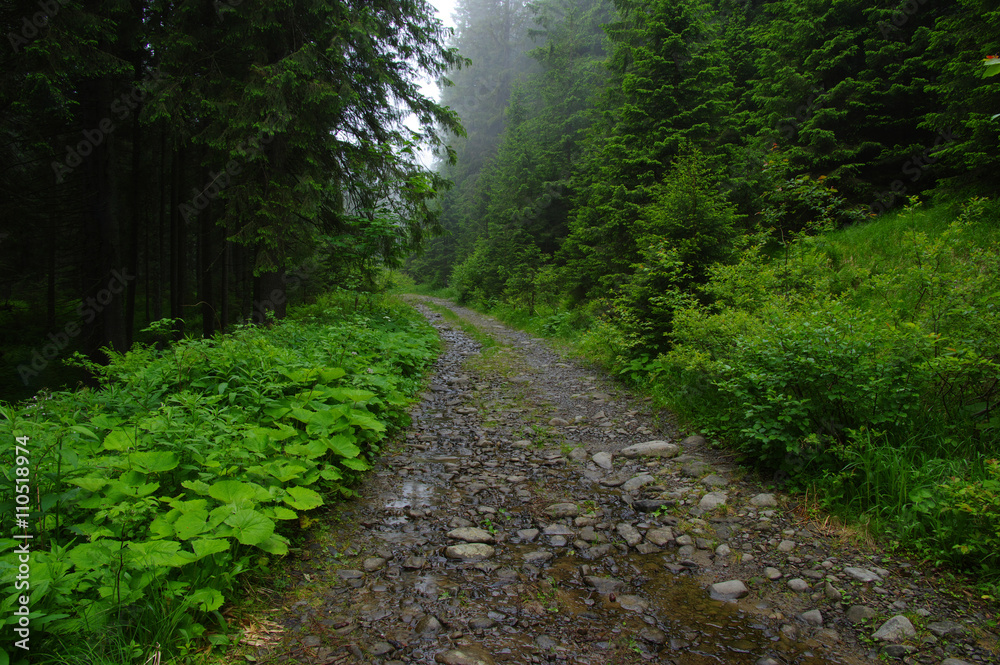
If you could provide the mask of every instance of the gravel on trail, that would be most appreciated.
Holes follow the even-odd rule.
[[[645,663],[758,665],[880,662],[885,659],[939,665],[1000,663],[996,634],[989,632],[987,606],[940,587],[936,578],[912,562],[889,556],[825,522],[818,522],[794,500],[760,485],[697,435],[682,436],[663,415],[597,371],[565,359],[540,340],[443,300],[413,297],[412,301],[437,329],[445,345],[424,393],[411,410],[412,426],[357,490],[361,497],[334,507],[320,533],[286,564],[290,590],[259,590],[270,609],[245,618],[241,662],[489,665],[494,663],[591,665]],[[445,306],[496,341],[487,350],[426,303]]]

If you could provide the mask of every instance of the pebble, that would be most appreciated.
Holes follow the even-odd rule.
[[[613,455],[608,452],[598,452],[592,456],[593,462],[599,467],[606,470],[613,470]]]
[[[660,527],[648,530],[645,537],[647,541],[659,547],[664,547],[674,541],[674,536],[670,527]]]
[[[744,597],[750,592],[743,581],[739,580],[730,580],[723,582],[715,583],[710,586],[710,595],[714,598],[724,600],[736,599]]]
[[[494,543],[494,536],[484,529],[473,527],[463,527],[449,531],[447,535],[451,538],[464,541],[468,543]]]
[[[446,547],[445,552],[445,557],[452,559],[457,559],[469,561],[480,561],[494,556],[495,550],[492,546],[480,543],[465,543]]]
[[[434,662],[444,665],[495,665],[495,662],[491,655],[480,647],[473,645],[460,646],[462,647],[437,654]]]
[[[874,633],[873,638],[877,640],[892,642],[897,642],[916,635],[916,630],[908,618],[902,615],[896,615],[883,623],[881,627]]]
[[[717,492],[710,492],[703,497],[699,502],[698,506],[700,510],[708,512],[726,504],[727,496],[725,493]]]
[[[556,519],[568,517],[576,517],[580,511],[578,506],[573,503],[557,503],[547,507],[545,511],[548,516],[553,519]]]
[[[617,533],[629,544],[627,545],[634,547],[642,540],[642,535],[637,531],[635,527],[628,523],[619,523],[616,528]]]
[[[800,593],[808,591],[810,588],[809,584],[803,580],[799,578],[793,578],[787,582],[788,587],[792,590]]]
[[[857,580],[865,583],[882,581],[878,575],[871,571],[863,568],[853,567],[844,567],[844,573]]]
[[[638,457],[658,457],[671,458],[676,456],[679,452],[679,447],[675,444],[662,440],[655,440],[642,443],[633,444],[622,449],[619,453],[622,456],[630,459]]]
[[[776,568],[772,567],[765,567],[764,574],[766,578],[772,581],[776,581],[782,577],[781,571]]]

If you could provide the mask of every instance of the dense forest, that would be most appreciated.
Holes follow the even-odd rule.
[[[782,486],[805,491],[829,509],[935,561],[953,561],[997,577],[1000,489],[997,405],[1000,391],[998,207],[990,198],[1000,188],[1000,45],[995,41],[1000,8],[994,1],[924,2],[670,0],[468,0],[459,4],[454,43],[473,63],[442,81],[442,102],[457,111],[468,135],[456,139],[457,162],[438,167],[455,185],[440,199],[443,234],[407,262],[407,269],[423,289],[449,295],[540,334],[565,337],[577,351],[654,395],[687,429],[700,431]]]
[[[401,260],[436,223],[436,212],[427,206],[443,177],[417,165],[416,146],[435,142],[439,127],[460,131],[455,113],[419,92],[420,76],[437,76],[462,62],[456,50],[444,45],[445,30],[424,0],[301,3],[297,2],[27,1],[3,3],[0,14],[6,38],[0,87],[3,216],[0,222],[0,397],[14,400],[82,377],[67,374],[62,362],[76,350],[101,361],[101,347],[123,352],[151,322],[171,318],[176,338],[187,332],[209,336],[238,322],[282,318],[288,299],[331,286],[370,289],[380,270]]]
[[[1000,87],[983,80],[983,59],[1000,50],[988,26],[996,25],[997,5],[991,2],[922,3],[832,1],[778,2],[583,0],[469,0],[460,4],[455,44],[474,64],[450,76],[441,101],[458,112],[469,135],[458,147],[458,163],[439,169],[456,183],[443,199],[442,223],[449,232],[409,265],[418,281],[455,287],[462,298],[476,300],[568,297],[573,304],[649,289],[658,278],[638,268],[654,269],[656,246],[665,242],[686,266],[681,280],[703,282],[707,265],[727,257],[737,236],[767,227],[779,242],[826,225],[838,227],[867,220],[930,192],[991,193],[998,187],[998,124],[990,118],[1000,107]],[[675,215],[683,196],[707,202],[696,224]]]

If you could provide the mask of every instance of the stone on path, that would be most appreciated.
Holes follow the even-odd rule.
[[[639,596],[635,595],[617,595],[617,600],[622,609],[635,612],[644,612],[649,609],[650,605],[648,602]]]
[[[857,567],[845,567],[844,572],[848,575],[857,580],[865,583],[872,582],[882,582],[881,578],[876,574],[869,570]]]
[[[629,546],[634,547],[642,541],[642,536],[635,527],[628,523],[619,523],[616,528],[617,533],[627,542]]]
[[[570,451],[569,456],[573,460],[579,462],[585,462],[589,456],[585,448],[577,447]]]
[[[927,627],[936,637],[959,637],[966,632],[965,627],[958,623],[951,621],[939,621],[928,624]]]
[[[717,492],[710,492],[701,499],[698,506],[702,511],[709,511],[724,505],[726,504],[727,496],[725,493]]]
[[[675,444],[662,440],[654,440],[636,444],[623,448],[619,453],[626,458],[645,457],[663,457],[668,458],[675,457],[679,452],[679,447]]]
[[[613,470],[613,457],[611,453],[602,451],[593,455],[592,459],[595,464],[599,467],[606,470]]]
[[[793,578],[787,582],[789,588],[796,592],[800,593],[808,591],[810,587],[807,582],[806,582],[800,578]]]
[[[768,579],[772,581],[776,581],[782,577],[781,571],[776,568],[772,567],[766,567],[764,571],[764,575]]]
[[[646,534],[647,541],[659,547],[664,547],[674,540],[673,531],[668,527],[659,527],[661,528],[650,529]]]
[[[941,665],[972,665],[964,660],[955,658],[945,658],[941,663]]]
[[[555,417],[550,419],[548,423],[551,426],[565,426],[570,425],[568,421],[562,418]]]
[[[902,615],[896,615],[888,620],[874,633],[873,638],[879,640],[891,642],[898,642],[916,635],[916,630],[908,618]]]
[[[609,577],[589,576],[585,576],[584,581],[598,593],[604,595],[614,593],[621,589],[624,584],[621,580]]]
[[[847,610],[846,617],[852,623],[857,624],[876,616],[876,612],[872,609],[868,607],[859,605],[854,605]]]
[[[493,556],[495,551],[492,546],[480,543],[466,543],[457,545],[449,546],[445,549],[445,556],[450,559],[459,559],[469,561],[479,561],[484,560]]]
[[[626,492],[632,492],[637,490],[648,484],[655,482],[655,478],[651,475],[647,474],[640,474],[628,480],[621,485],[621,489]]]
[[[444,665],[495,665],[495,661],[490,654],[480,647],[475,645],[467,645],[444,652],[438,653],[435,657],[435,662]]]
[[[532,542],[537,538],[540,533],[538,529],[532,528],[527,529],[521,529],[517,531],[517,534],[520,539],[526,542]]]
[[[731,580],[729,581],[715,583],[710,586],[710,594],[712,598],[723,600],[737,599],[746,596],[749,591],[745,584],[739,580]]]
[[[770,493],[762,493],[756,495],[750,499],[750,504],[756,507],[775,507],[778,505],[774,495]]]
[[[782,540],[777,547],[778,551],[784,553],[788,553],[794,550],[796,546],[796,542],[789,540]]]
[[[817,609],[813,609],[800,614],[799,618],[805,622],[813,625],[822,626],[823,624],[823,620],[821,612]]]
[[[548,506],[545,510],[546,514],[551,518],[556,519],[566,517],[576,517],[579,513],[579,507],[575,504],[566,502],[564,503],[558,503]]]
[[[483,529],[474,527],[455,528],[447,533],[448,537],[470,543],[490,543],[494,542],[494,537],[487,531]]]
[[[723,487],[729,484],[728,480],[716,474],[710,474],[701,480],[701,483],[709,487]]]

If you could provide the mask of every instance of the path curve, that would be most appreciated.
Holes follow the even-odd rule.
[[[994,663],[995,637],[982,631],[985,615],[959,618],[955,602],[942,597],[910,565],[864,552],[808,519],[784,498],[751,483],[696,437],[681,438],[671,424],[613,382],[556,354],[544,342],[447,301],[414,297],[413,302],[438,330],[446,345],[423,396],[411,411],[413,423],[399,449],[383,457],[357,499],[338,508],[325,536],[311,543],[289,576],[299,585],[269,617],[248,626],[248,634],[258,636],[257,662],[488,665],[492,663],[561,663],[580,665],[647,663],[763,665],[873,662],[881,652],[928,664]],[[913,617],[922,631],[915,637],[869,639],[885,620],[903,613]],[[486,350],[425,303],[445,306],[498,342]]]

